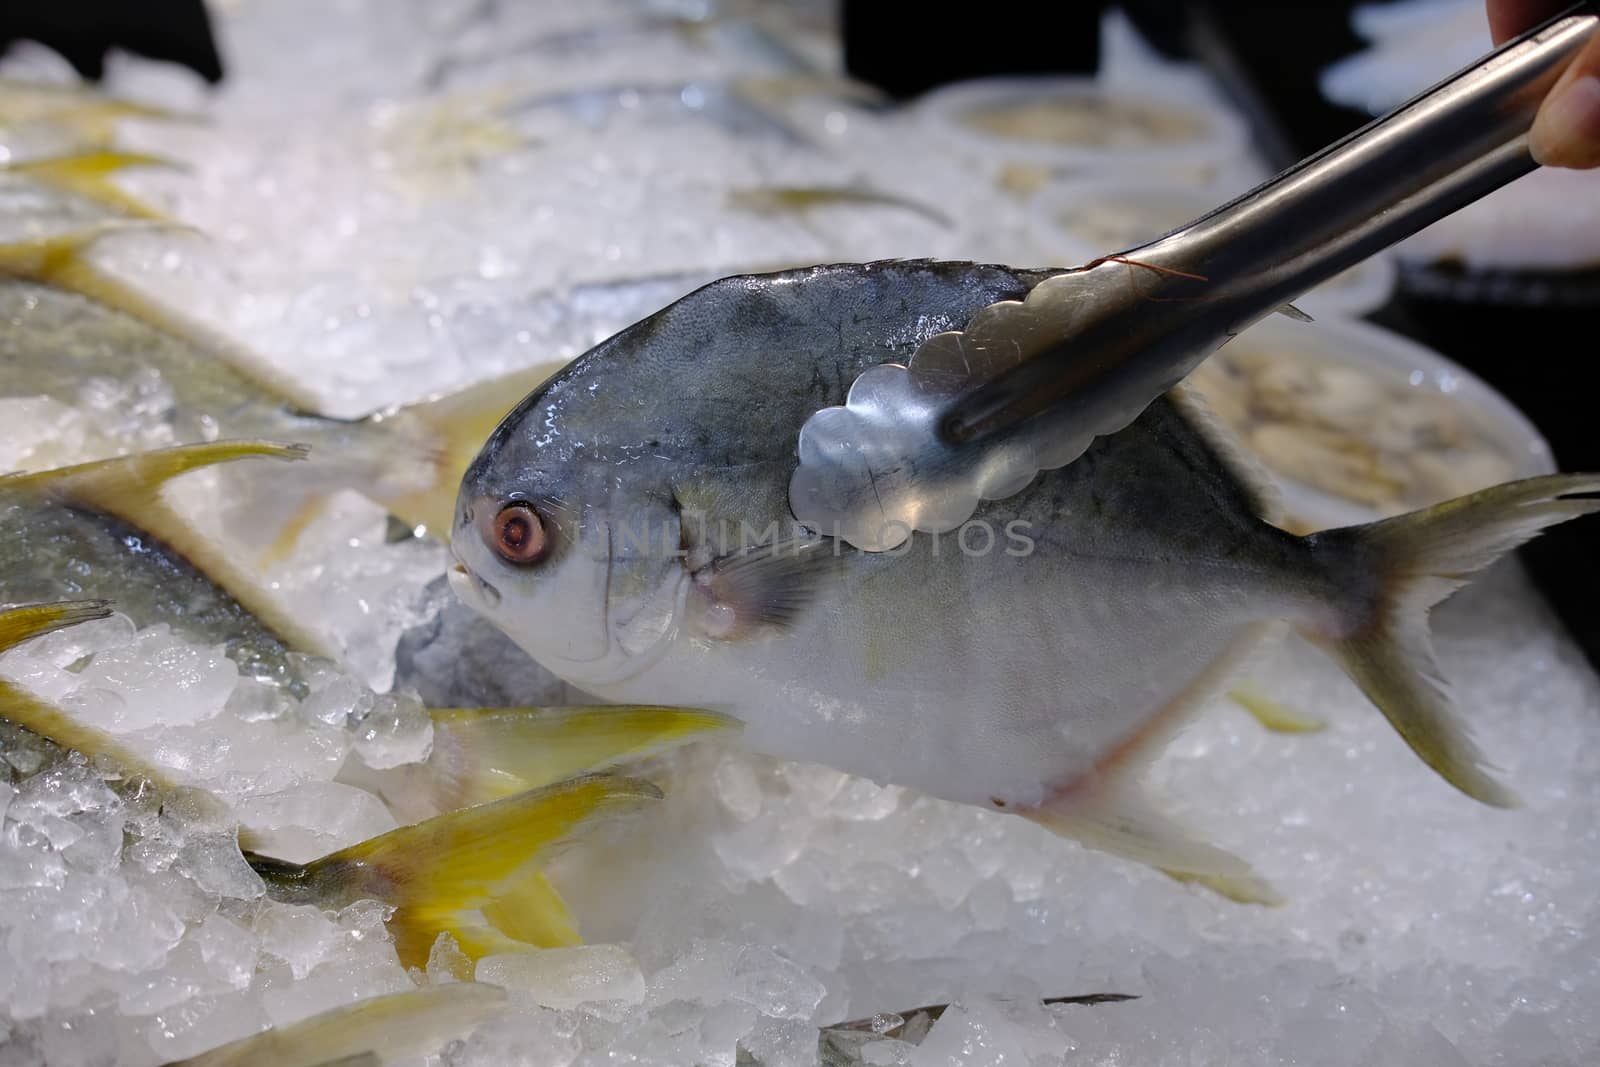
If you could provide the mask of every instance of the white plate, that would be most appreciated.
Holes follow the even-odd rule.
[[[1511,478],[1553,473],[1557,468],[1548,445],[1535,426],[1516,407],[1483,380],[1429,348],[1393,332],[1360,320],[1332,318],[1309,324],[1274,316],[1255,325],[1211,358],[1236,356],[1246,348],[1292,353],[1306,359],[1361,370],[1381,384],[1398,390],[1415,391],[1446,398],[1476,441],[1509,464]],[[1384,514],[1374,507],[1314,489],[1270,469],[1292,518],[1307,526],[1334,527],[1370,521]]]

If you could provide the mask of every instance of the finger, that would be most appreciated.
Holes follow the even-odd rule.
[[[1529,147],[1535,159],[1545,166],[1580,168],[1600,167],[1600,35],[1569,65],[1543,103],[1529,135]]]

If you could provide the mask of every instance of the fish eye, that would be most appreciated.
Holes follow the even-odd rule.
[[[491,545],[501,558],[512,564],[525,565],[535,563],[543,557],[548,547],[549,541],[539,515],[528,502],[517,500],[506,503],[496,514],[486,535]]]

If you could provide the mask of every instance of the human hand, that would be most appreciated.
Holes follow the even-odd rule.
[[[1600,167],[1600,35],[1596,36],[1571,64],[1544,100],[1528,138],[1533,158],[1543,165],[1584,169]],[[1491,31],[1496,45],[1566,8],[1571,0],[1486,0]]]

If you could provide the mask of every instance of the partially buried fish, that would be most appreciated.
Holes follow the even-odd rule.
[[[498,952],[576,944],[579,938],[573,917],[542,871],[555,854],[590,829],[660,797],[660,791],[646,781],[590,773],[535,789],[515,788],[501,799],[477,804],[391,831],[302,865],[254,853],[255,836],[247,826],[238,830],[238,840],[270,899],[337,910],[363,898],[381,901],[392,908],[385,921],[404,967],[422,967],[440,934],[449,934],[469,960]],[[168,772],[92,726],[78,721],[15,683],[0,679],[0,718],[95,760],[132,791],[155,790],[164,809],[208,825],[228,823],[228,812],[215,796],[176,782]],[[38,636],[110,614],[104,601],[83,601],[28,605],[0,611],[0,653]]]
[[[479,982],[448,982],[362,1000],[284,1025],[166,1065],[170,1067],[349,1067],[376,1067],[396,1059],[433,1054],[447,1039],[468,1032],[506,1009],[506,990]]]
[[[467,1032],[506,1009],[507,995],[499,987],[473,982],[450,982],[361,1000],[165,1065],[169,1067],[362,1067],[375,1067],[392,1059],[430,1055],[449,1039]]]
[[[290,478],[273,480],[270,512],[257,512],[250,526],[270,531],[268,553],[287,551],[330,493],[349,488],[383,505],[408,525],[446,535],[454,486],[474,451],[512,402],[561,366],[555,360],[444,396],[346,421],[315,414],[316,398],[259,358],[188,320],[95,264],[88,251],[101,237],[128,230],[125,224],[111,223],[0,245],[0,320],[8,323],[0,338],[0,396],[47,396],[69,407],[83,407],[83,392],[112,383],[137,386],[148,379],[169,392],[153,400],[179,442],[256,436],[312,445],[312,459]]]
[[[203,467],[246,460],[295,459],[299,449],[261,442],[221,442],[165,449],[47,471],[0,476],[0,604],[47,601],[67,597],[110,601],[140,629],[163,623],[189,642],[221,646],[244,675],[297,696],[304,694],[303,657],[338,658],[334,651],[208,539],[198,535],[162,498],[169,480]],[[591,707],[463,708],[446,704],[429,709],[434,739],[426,762],[375,771],[351,760],[342,777],[383,797],[398,820],[412,821],[558,781],[566,776],[636,761],[735,726],[727,716],[695,709],[643,706],[596,715]],[[437,697],[455,695],[440,686]],[[43,733],[58,738],[59,727]]]
[[[1143,798],[1138,772],[1262,637],[1285,623],[1334,656],[1426,763],[1464,792],[1492,805],[1513,803],[1454,713],[1432,653],[1426,612],[1482,567],[1545,527],[1597,510],[1600,475],[1553,476],[1511,483],[1392,520],[1298,537],[1273,526],[1270,498],[1227,437],[1182,389],[1156,402],[1132,425],[1005,501],[986,503],[956,535],[920,535],[896,551],[866,555],[795,524],[786,499],[800,425],[820,407],[839,404],[865,367],[905,359],[931,334],[958,328],[992,302],[1019,299],[1049,273],[959,263],[881,262],[719,280],[597,346],[530,395],[495,431],[464,477],[455,518],[453,586],[548,668],[578,687],[611,700],[647,699],[715,708],[744,719],[748,746],[1035,820],[1057,832],[1249,899],[1272,897],[1241,860],[1192,838]]]

